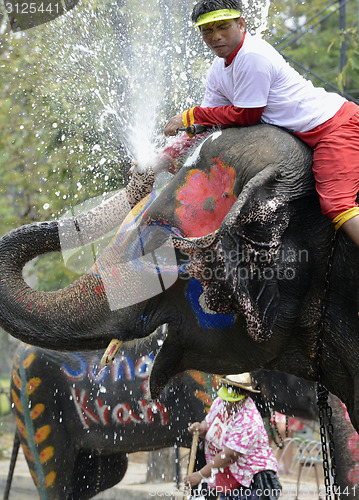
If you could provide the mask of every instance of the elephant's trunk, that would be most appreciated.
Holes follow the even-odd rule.
[[[61,249],[57,222],[48,222],[23,226],[9,233],[0,240],[0,320],[3,327],[15,337],[28,343],[35,343],[44,347],[55,349],[66,349],[74,345],[76,335],[83,340],[83,348],[92,348],[91,331],[98,333],[101,326],[101,321],[94,322],[94,317],[98,318],[100,308],[102,311],[101,318],[110,313],[100,279],[92,274],[86,274],[73,284],[66,288],[55,292],[47,292],[35,291],[28,286],[22,277],[22,269],[26,262],[41,254]]]
[[[89,271],[73,284],[64,289],[53,292],[34,291],[26,283],[22,274],[23,267],[29,261],[42,254],[76,247],[92,241],[118,226],[136,202],[151,191],[154,176],[152,172],[134,175],[129,185],[110,199],[94,209],[75,217],[58,222],[44,222],[21,227],[8,233],[0,241],[0,322],[4,329],[20,340],[46,348],[66,350],[73,349],[75,344],[81,349],[101,348],[107,345],[111,332],[115,337],[114,326],[116,312],[110,310],[102,280],[94,270]]]

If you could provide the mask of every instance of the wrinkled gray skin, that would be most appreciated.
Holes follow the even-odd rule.
[[[358,406],[358,376],[359,360],[358,315],[359,249],[343,234],[338,234],[331,275],[323,332],[319,330],[326,279],[327,261],[334,232],[332,224],[321,213],[311,171],[311,151],[298,140],[284,131],[274,127],[261,125],[242,129],[228,129],[206,140],[200,151],[179,172],[151,205],[140,223],[140,230],[160,224],[165,231],[187,236],[185,225],[175,214],[179,204],[176,195],[192,166],[207,173],[216,157],[236,169],[234,192],[239,197],[225,219],[212,245],[215,257],[207,266],[222,272],[220,281],[202,279],[201,272],[204,266],[203,251],[193,252],[193,244],[187,240],[174,239],[175,245],[187,249],[190,256],[189,272],[202,280],[207,302],[212,309],[237,314],[235,323],[230,327],[220,329],[212,325],[209,313],[206,328],[186,297],[189,281],[180,279],[165,292],[131,307],[110,311],[105,295],[95,291],[102,285],[99,276],[89,271],[69,288],[48,294],[32,291],[24,283],[20,272],[27,261],[39,254],[60,249],[58,224],[54,222],[28,225],[11,232],[0,241],[0,323],[10,333],[21,340],[47,348],[77,350],[104,348],[113,337],[129,340],[147,336],[162,323],[169,323],[169,333],[156,359],[152,372],[150,386],[154,398],[175,374],[193,368],[210,373],[236,373],[261,368],[281,370],[313,381],[317,378],[318,346],[322,349],[320,368],[325,385],[346,404],[353,424],[359,431]],[[258,268],[274,271],[272,277],[247,279],[240,273],[241,269],[254,270]],[[263,247],[267,250],[268,262],[258,264],[255,258]],[[133,256],[133,245],[128,241],[118,253]],[[145,253],[159,246],[159,241],[144,240]],[[222,255],[233,248],[238,258],[225,260]],[[240,262],[242,248],[251,257]],[[300,250],[306,250],[305,258],[298,258]],[[178,252],[179,264],[185,260]],[[203,240],[196,245],[203,247]]]

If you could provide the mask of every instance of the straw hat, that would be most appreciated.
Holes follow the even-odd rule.
[[[254,393],[260,393],[259,390],[254,389],[250,374],[251,373],[245,372],[245,373],[229,375],[225,375],[221,377],[218,377],[218,381],[225,385],[229,386],[227,385],[238,387]]]

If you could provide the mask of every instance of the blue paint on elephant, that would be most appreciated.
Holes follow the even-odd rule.
[[[86,361],[80,354],[76,353],[74,353],[73,357],[75,364],[77,360],[78,361],[80,365],[80,369],[72,368],[65,363],[62,364],[61,369],[65,374],[67,376],[74,380],[82,380],[84,377],[87,371],[87,366]]]
[[[209,328],[224,329],[231,327],[234,323],[237,315],[227,314],[222,314],[215,312],[206,312],[202,307],[199,300],[201,295],[203,294],[203,288],[199,280],[192,278],[188,284],[186,295],[189,303],[192,309],[195,314],[200,325],[206,332]]]

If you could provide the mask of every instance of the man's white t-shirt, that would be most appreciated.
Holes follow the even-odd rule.
[[[247,32],[242,46],[229,67],[225,67],[225,59],[216,57],[208,73],[205,94],[201,107],[211,107],[231,105],[242,108],[251,108],[264,107],[261,119],[262,122],[283,127],[293,132],[307,132],[331,118],[347,100],[336,93],[328,93],[322,88],[314,87],[312,83],[304,78],[286,62],[284,58],[269,44],[257,36],[252,36]]]

